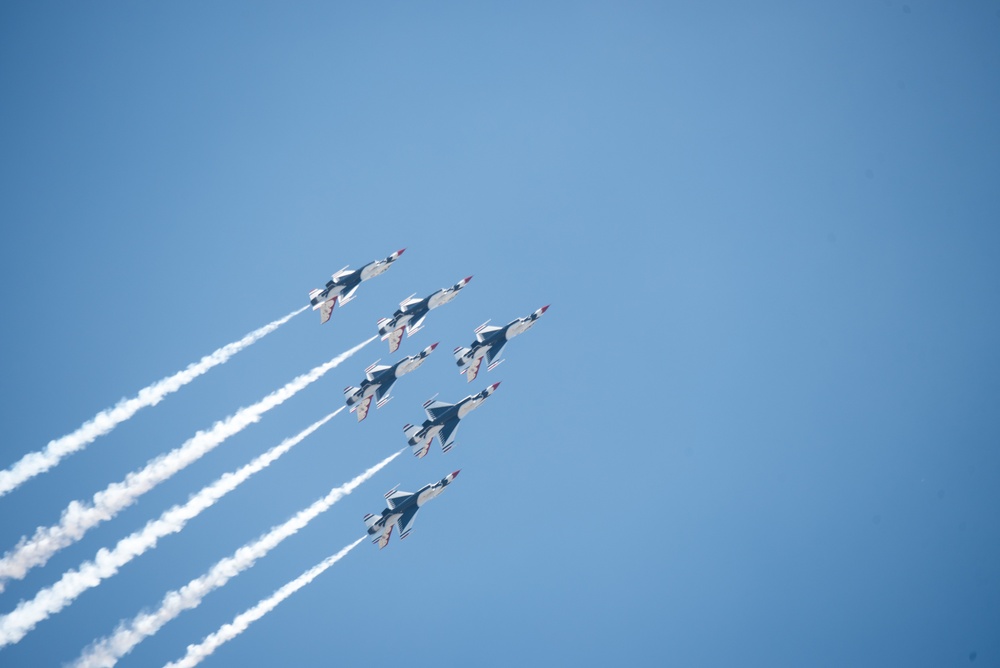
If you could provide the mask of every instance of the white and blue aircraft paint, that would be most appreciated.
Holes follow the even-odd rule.
[[[309,294],[313,310],[320,310],[321,324],[326,323],[330,318],[335,304],[339,298],[341,307],[353,299],[361,282],[368,280],[385,272],[392,264],[406,249],[399,250],[382,260],[375,260],[356,270],[349,270],[345,267],[333,275],[326,285],[324,289],[312,289]]]
[[[467,383],[476,378],[485,356],[490,372],[505,360],[499,358],[508,341],[531,328],[550,306],[546,305],[540,308],[527,317],[517,319],[502,327],[488,326],[489,320],[475,329],[476,339],[469,348],[458,347],[453,351],[457,364],[460,368],[460,373],[467,375]]]
[[[415,493],[399,491],[395,488],[389,491],[385,496],[388,506],[380,515],[367,514],[364,518],[368,534],[376,537],[372,542],[379,545],[380,549],[388,544],[393,528],[398,525],[400,529],[400,539],[405,539],[411,531],[415,517],[419,509],[428,501],[438,496],[457,476],[461,472],[457,470],[439,481],[425,486]]]
[[[419,427],[408,424],[403,428],[408,440],[409,445],[413,447],[415,456],[421,458],[427,454],[432,440],[435,436],[439,437],[443,452],[447,453],[454,445],[455,434],[461,419],[477,408],[496,390],[501,383],[497,382],[477,394],[466,397],[456,404],[451,404],[431,399],[423,404],[429,418]]]
[[[439,344],[435,342],[416,355],[406,357],[391,366],[379,366],[377,361],[365,369],[366,377],[359,387],[348,386],[344,391],[347,406],[350,407],[350,412],[356,413],[358,422],[364,420],[367,415],[373,398],[376,402],[376,407],[380,408],[390,401],[389,391],[398,378],[418,368]]]
[[[473,276],[469,276],[449,288],[443,288],[422,299],[414,299],[413,295],[400,303],[400,307],[391,318],[383,318],[378,321],[379,332],[382,341],[389,339],[389,353],[395,352],[399,346],[405,329],[408,337],[413,335],[423,327],[423,323],[429,311],[449,302],[457,296],[458,292],[468,284]]]

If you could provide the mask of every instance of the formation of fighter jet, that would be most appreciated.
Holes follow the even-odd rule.
[[[435,483],[426,485],[414,493],[399,491],[394,488],[385,495],[388,507],[382,511],[380,516],[369,514],[364,517],[368,535],[377,536],[372,542],[378,544],[381,550],[388,544],[393,528],[398,525],[400,529],[400,539],[405,539],[411,531],[414,519],[419,509],[428,501],[436,497],[456,478],[460,471],[456,470]]]
[[[406,357],[391,366],[377,366],[377,362],[366,368],[366,377],[359,387],[348,386],[344,391],[347,405],[351,411],[356,413],[358,422],[364,420],[368,413],[372,399],[375,399],[377,408],[381,408],[391,399],[389,393],[392,386],[398,378],[418,368],[439,344],[435,342],[416,355]]]
[[[329,320],[336,302],[339,298],[341,307],[353,299],[361,282],[368,280],[385,272],[391,265],[406,249],[401,249],[382,260],[375,260],[356,270],[352,271],[345,267],[333,275],[326,285],[324,289],[313,289],[309,294],[313,310],[320,309],[321,325]]]
[[[516,319],[503,327],[487,326],[489,321],[475,329],[476,339],[469,348],[459,347],[454,350],[455,361],[461,369],[460,373],[466,374],[468,383],[475,379],[485,356],[490,372],[505,360],[498,359],[508,341],[531,328],[538,319],[545,313],[549,306],[545,305],[526,317]]]
[[[457,430],[461,420],[494,393],[499,386],[498,382],[453,404],[431,399],[423,404],[428,418],[419,426],[407,424],[403,429],[416,458],[424,458],[434,438],[438,438],[444,453],[454,447]],[[422,487],[416,492],[390,490],[385,496],[388,507],[378,515],[368,514],[364,519],[368,533],[380,548],[387,546],[394,527],[399,527],[401,540],[409,535],[416,515],[423,504],[439,495],[460,473],[456,470],[439,481]],[[501,357],[508,341],[531,328],[548,308],[547,304],[524,318],[516,319],[501,327],[489,326],[489,320],[475,330],[476,340],[468,347],[459,347],[454,350],[455,361],[469,383],[477,377],[485,359],[489,372],[504,361]],[[380,365],[377,361],[365,369],[365,378],[358,387],[349,386],[344,390],[345,402],[360,422],[366,418],[373,402],[379,409],[391,400],[390,392],[397,379],[421,366],[439,344],[434,343],[417,354],[406,357],[391,365]],[[383,341],[388,340],[390,354],[398,351],[404,334],[411,336],[421,330],[430,311],[453,300],[473,277],[469,276],[452,286],[438,290],[422,299],[408,297],[390,317],[378,320],[378,331]],[[356,270],[343,269],[334,274],[322,290],[314,288],[309,295],[313,310],[320,310],[321,324],[328,321],[336,304],[344,305],[353,299],[361,283],[385,272],[406,250],[402,248],[384,259],[373,261]]]
[[[467,396],[456,404],[451,404],[431,399],[423,405],[429,418],[419,427],[408,424],[404,426],[404,432],[407,436],[409,445],[413,447],[415,456],[421,458],[427,454],[432,440],[436,435],[439,439],[444,453],[448,452],[454,445],[455,434],[461,419],[477,408],[496,390],[501,383],[497,382],[475,395]]]
[[[457,296],[458,292],[468,284],[473,276],[469,276],[451,287],[441,289],[422,299],[416,299],[412,296],[400,303],[400,307],[391,318],[383,318],[378,321],[379,332],[382,340],[389,339],[389,349],[390,353],[396,352],[400,344],[404,330],[411,336],[421,329],[424,321],[429,311],[449,302]]]

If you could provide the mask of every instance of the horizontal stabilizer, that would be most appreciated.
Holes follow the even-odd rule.
[[[418,458],[423,458],[428,452],[430,448],[431,443],[431,439],[427,439],[427,440],[421,443],[414,444],[414,455]]]
[[[309,293],[310,300],[313,305],[313,310],[319,309],[319,304],[316,300],[318,296],[323,292],[319,289],[312,289]]]
[[[380,409],[392,399],[392,396],[386,396],[376,402],[376,406]]]
[[[492,371],[493,370],[498,366],[506,360],[504,359],[500,359],[502,360],[495,361],[489,364],[488,367],[488,371]]]
[[[406,436],[411,445],[414,445],[416,441],[416,438],[420,431],[420,427],[414,426],[415,425],[406,424],[403,429]]]

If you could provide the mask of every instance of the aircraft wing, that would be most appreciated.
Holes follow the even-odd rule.
[[[398,522],[400,529],[400,540],[405,539],[410,533],[416,515],[419,509],[415,504],[402,513],[402,514]]]
[[[483,360],[483,358],[479,357],[474,360],[467,368],[462,371],[467,377],[467,382],[473,381],[477,376]]]
[[[405,502],[415,494],[403,491],[394,491],[385,498],[391,511]]]
[[[380,549],[384,548],[389,542],[391,535],[393,527],[391,526],[378,537],[376,541]]]
[[[446,423],[438,434],[442,447],[442,451],[446,453],[453,447],[455,434],[459,425],[459,419],[453,419]]]
[[[340,296],[340,305],[343,306],[354,298],[359,287],[360,287],[360,283],[355,286],[346,293]]]
[[[321,324],[325,323],[330,319],[334,306],[336,302],[336,297],[325,302],[320,306]]]
[[[389,392],[396,379],[395,377],[390,377],[380,384],[375,393],[375,398],[379,403]]]
[[[355,408],[355,411],[357,415],[357,421],[359,422],[365,419],[368,413],[372,400],[372,396],[370,395],[364,398]]]
[[[451,408],[455,405],[439,401],[432,401],[425,404],[425,411],[430,420],[435,420],[444,413],[447,409]]]
[[[348,265],[334,274],[331,277],[334,282],[336,282],[340,279],[346,278],[358,270],[350,270]]]
[[[506,343],[502,343],[504,344],[498,346],[494,345],[488,350],[486,355],[488,363],[492,364],[494,360],[500,357],[505,347]]]
[[[408,337],[413,335],[421,329],[423,328],[423,324],[428,314],[426,314],[418,319],[415,323],[411,323],[408,327],[407,332]]]
[[[389,349],[390,353],[394,353],[399,347],[405,328],[405,326],[392,331],[389,335]]]
[[[476,337],[479,342],[484,342],[488,337],[491,332],[499,331],[501,327],[492,326],[484,327],[476,332]]]
[[[417,299],[412,296],[400,302],[400,309],[405,311],[409,308],[421,303],[424,299]]]

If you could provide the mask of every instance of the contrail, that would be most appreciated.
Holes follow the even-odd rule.
[[[148,522],[145,527],[120,540],[112,550],[101,549],[92,561],[86,562],[75,570],[67,571],[56,584],[39,592],[32,601],[21,601],[13,612],[0,618],[0,647],[19,641],[40,622],[72,603],[79,595],[117,573],[120,568],[136,557],[155,547],[159,538],[181,531],[188,522],[256,473],[264,469],[343,410],[342,406],[293,437],[287,439],[236,471],[227,473],[192,497],[184,504],[176,505],[164,512],[158,519]]]
[[[250,567],[285,539],[295,534],[313,519],[367,480],[401,454],[407,448],[403,448],[342,486],[335,488],[326,496],[300,512],[283,524],[276,526],[256,540],[236,550],[234,554],[218,562],[205,574],[191,581],[180,589],[167,593],[157,611],[140,614],[127,623],[123,621],[111,636],[96,641],[88,647],[73,665],[78,668],[112,666],[144,639],[154,634],[164,625],[185,610],[197,607],[207,594],[224,585],[233,577]]]
[[[236,617],[231,623],[226,624],[214,633],[208,636],[199,645],[189,645],[185,656],[179,660],[166,665],[165,668],[192,668],[213,653],[218,647],[245,631],[251,623],[260,619],[292,594],[310,583],[363,541],[364,535],[353,543],[345,547],[336,554],[329,557],[279,589],[270,596]]]
[[[172,376],[166,377],[143,389],[133,398],[123,399],[113,407],[106,409],[71,433],[49,442],[43,450],[27,454],[10,468],[0,472],[0,498],[29,479],[50,469],[59,463],[63,457],[83,449],[97,438],[109,432],[122,422],[130,418],[140,409],[158,404],[164,397],[176,391],[210,369],[227,361],[234,355],[257,341],[306,310],[307,305],[250,333],[238,341],[226,345]]]
[[[0,560],[0,592],[5,580],[22,578],[30,568],[46,563],[54,553],[80,539],[89,529],[110,518],[133,503],[139,497],[212,450],[228,438],[259,420],[263,414],[287,400],[377,338],[374,336],[329,361],[298,377],[253,405],[239,410],[207,431],[199,432],[179,447],[150,461],[143,469],[129,473],[123,481],[112,484],[94,495],[90,505],[77,501],[71,502],[63,512],[59,524],[48,527],[39,527],[30,539],[25,537]]]

